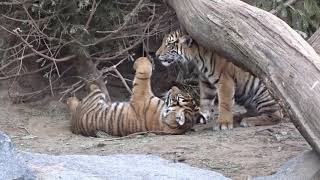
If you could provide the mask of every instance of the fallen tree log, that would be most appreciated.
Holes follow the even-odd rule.
[[[284,22],[272,14],[247,4],[238,0],[166,0],[166,3],[174,9],[181,25],[199,44],[212,49],[230,58],[233,63],[250,71],[261,78],[266,84],[275,96],[279,97],[291,120],[299,131],[312,147],[320,154],[320,57],[309,44]]]

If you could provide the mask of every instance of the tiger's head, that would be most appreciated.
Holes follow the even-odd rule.
[[[189,107],[193,109],[197,106],[195,102],[195,101],[190,94],[182,91],[178,88],[178,87],[174,86],[166,93],[166,98],[165,102],[167,107],[172,106]]]
[[[153,66],[151,61],[146,57],[141,57],[136,60],[135,61],[133,67],[133,68],[136,72],[136,76],[138,76],[140,78],[150,78],[152,74],[152,70]]]
[[[161,62],[164,66],[168,66],[175,62],[186,62],[187,60],[186,56],[185,55],[189,52],[191,52],[191,49],[193,42],[192,38],[188,35],[182,33],[182,32],[178,30],[170,33],[165,36],[161,45],[159,49],[157,50],[156,55]]]
[[[165,107],[162,113],[162,116],[170,127],[173,127],[183,129],[189,129],[195,124],[201,123],[204,124],[206,123],[200,113],[199,108],[196,104],[195,100],[192,97],[192,96],[185,92],[181,91],[178,87],[174,86],[167,92],[167,93],[165,97]]]

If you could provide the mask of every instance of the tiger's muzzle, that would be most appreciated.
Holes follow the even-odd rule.
[[[182,60],[182,58],[177,52],[173,51],[173,52],[162,54],[157,53],[156,55],[157,57],[164,66],[168,66],[174,63]]]

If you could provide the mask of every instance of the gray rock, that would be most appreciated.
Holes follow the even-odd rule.
[[[135,154],[129,155],[95,156],[81,155],[74,155],[56,156],[41,154],[35,154],[25,153],[21,155],[25,160],[29,167],[32,167],[37,173],[37,178],[44,179],[66,179],[70,180],[89,179],[109,179],[138,180],[142,179],[146,180],[150,179],[155,180],[190,180],[194,179],[213,180],[211,179],[220,180],[225,180],[229,179],[218,173],[212,171],[196,168],[180,163],[176,163],[151,155],[139,155]]]
[[[13,148],[10,139],[5,135],[0,132],[0,178],[5,180],[10,179],[41,179],[56,180],[54,179],[77,180],[86,179],[93,180],[99,179],[136,180],[172,180],[190,180],[194,179],[213,180],[229,180],[229,179],[214,171],[204,170],[180,163],[174,163],[156,156],[150,155],[121,155],[103,156],[81,155],[73,155],[57,156],[42,154],[36,154],[24,152],[16,153]]]
[[[153,155],[136,155],[138,154],[126,155],[94,156],[90,155],[73,155],[57,156],[42,154],[36,154],[24,152],[16,153],[10,139],[4,134],[0,132],[0,180],[13,179],[46,179],[53,180],[57,179],[61,180],[65,179],[72,180],[90,179],[94,180],[99,179],[115,179],[120,180],[124,179],[141,180],[139,179],[148,180],[190,180],[194,179],[213,180],[225,180],[229,179],[219,173],[212,171],[199,169],[185,164],[172,162]],[[313,151],[309,151],[290,160],[283,165],[276,174],[269,176],[252,178],[256,180],[271,180],[275,179],[280,180],[316,180],[320,179],[320,157]]]
[[[300,155],[291,159],[284,164],[279,168],[278,172],[273,175],[264,177],[257,177],[253,179],[256,180],[275,180],[273,179],[282,180],[320,180],[320,156],[314,151],[308,151]]]
[[[12,179],[35,179],[35,176],[31,170],[18,158],[11,142],[11,141],[8,136],[0,132],[0,179],[5,179],[3,180]]]

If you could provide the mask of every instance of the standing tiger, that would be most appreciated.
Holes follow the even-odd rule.
[[[247,72],[228,61],[229,60],[213,51],[201,46],[191,39],[192,38],[178,30],[166,35],[162,43],[161,47],[157,50],[156,55],[164,66],[168,66],[173,63],[178,61],[183,62],[194,62],[200,72],[199,78],[200,94],[200,111],[207,120],[214,118],[213,111],[214,102],[217,94],[218,96],[218,101],[219,115],[214,129],[218,130],[233,129],[233,118],[232,109],[234,102],[245,107],[247,112],[238,117],[241,126],[245,127],[249,126],[270,125],[278,123],[283,118],[282,116],[281,109],[279,105],[269,92],[266,87],[260,79],[252,74]]]
[[[90,88],[91,92],[80,102],[76,97],[72,97],[67,100],[67,104],[71,112],[72,117],[71,128],[73,133],[88,136],[96,136],[97,131],[103,131],[111,135],[118,136],[125,136],[132,133],[149,131],[170,134],[181,134],[192,128],[199,116],[199,109],[195,104],[195,102],[189,94],[182,92],[176,87],[171,88],[166,95],[166,102],[154,96],[151,89],[150,80],[152,73],[152,65],[148,58],[142,57],[136,60],[134,64],[135,74],[133,85],[133,93],[130,102],[116,102],[109,105],[107,104],[105,94],[95,85],[91,83]]]

